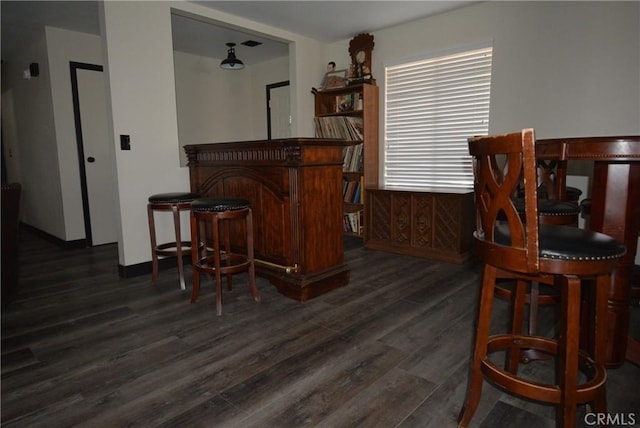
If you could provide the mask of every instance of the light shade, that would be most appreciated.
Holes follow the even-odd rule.
[[[229,47],[228,54],[227,58],[220,63],[220,67],[224,69],[234,70],[238,70],[244,68],[244,65],[242,61],[236,58],[235,53],[235,48],[234,50],[235,43],[225,43]]]

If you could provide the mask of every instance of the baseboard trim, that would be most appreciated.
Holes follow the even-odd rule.
[[[118,264],[118,272],[120,277],[125,278],[129,278],[146,275],[151,275],[152,271],[152,261],[145,262],[126,266]],[[174,268],[177,266],[176,257],[168,257],[159,260],[159,271]],[[191,264],[191,256],[183,256],[183,263],[185,268]]]
[[[64,240],[41,230],[25,223],[20,222],[20,227],[46,240],[63,249],[67,249],[67,250],[84,248],[88,247],[87,239],[83,239],[68,241]]]

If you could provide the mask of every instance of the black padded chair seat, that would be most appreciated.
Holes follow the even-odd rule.
[[[602,260],[619,258],[626,253],[626,248],[623,243],[607,235],[570,226],[549,225],[541,224],[539,228],[539,253],[541,258],[571,260]],[[510,246],[510,235],[507,224],[502,222],[496,226],[496,241],[501,245]]]
[[[191,207],[193,211],[220,212],[238,210],[250,208],[250,203],[248,200],[237,198],[200,198],[192,201]]]
[[[538,214],[548,216],[574,216],[579,214],[580,210],[578,204],[575,202],[544,199],[538,199]],[[513,200],[515,207],[519,214],[524,214],[525,210],[525,206],[524,199],[520,198],[517,198]]]
[[[149,197],[148,200],[151,203],[182,203],[189,202],[199,197],[198,193],[186,192],[174,192],[170,193],[155,194]]]

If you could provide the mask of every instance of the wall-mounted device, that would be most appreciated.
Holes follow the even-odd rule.
[[[29,70],[31,77],[35,77],[39,76],[39,64],[34,62],[29,65]]]
[[[34,62],[29,65],[29,68],[24,70],[23,73],[23,79],[28,80],[29,80],[33,77],[35,77],[39,76],[39,64]]]
[[[120,138],[121,150],[131,150],[130,141],[130,136],[128,135],[120,135]]]

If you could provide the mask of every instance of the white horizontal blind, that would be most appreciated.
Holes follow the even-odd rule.
[[[397,186],[410,189],[427,187],[437,190],[473,188],[472,160],[468,152],[467,138],[474,136],[488,134],[490,98],[492,47],[477,49],[385,67],[386,96],[385,109],[385,155],[384,182],[386,186]]]

